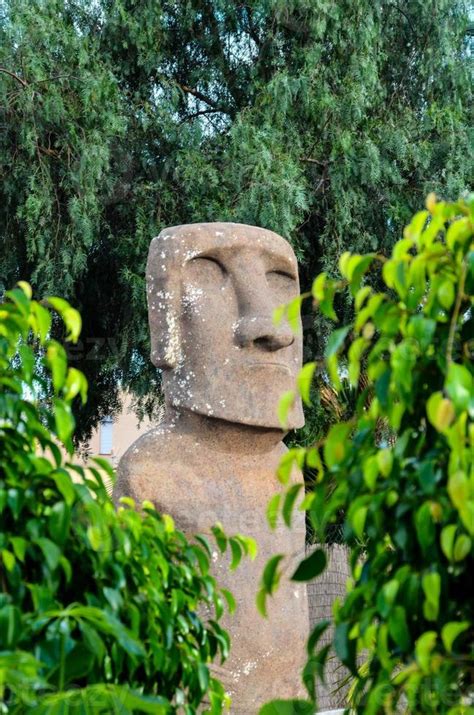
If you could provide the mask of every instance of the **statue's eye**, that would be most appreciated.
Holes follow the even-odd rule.
[[[198,281],[205,284],[220,283],[225,279],[227,272],[224,266],[215,258],[208,256],[198,256],[190,261],[186,266],[186,273],[187,277],[194,281]]]
[[[281,270],[276,270],[267,272],[267,280],[270,286],[285,288],[296,288],[296,279],[294,275],[287,271]]]

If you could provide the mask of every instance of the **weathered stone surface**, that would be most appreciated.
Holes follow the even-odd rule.
[[[288,553],[287,574],[304,554],[305,531],[303,514],[296,513],[292,530],[281,527],[271,533],[265,514],[270,497],[280,488],[274,472],[285,449],[276,411],[280,395],[293,387],[301,361],[301,335],[294,335],[287,324],[273,325],[273,308],[294,298],[299,292],[296,258],[288,242],[273,232],[239,224],[189,224],[164,230],[151,244],[147,269],[148,301],[153,363],[162,368],[166,407],[163,423],[135,442],[121,460],[114,496],[130,495],[139,502],[149,498],[160,510],[172,515],[178,526],[190,535],[207,531],[220,520],[228,533],[240,532],[255,537],[260,548],[256,562],[247,561],[230,575],[226,560],[214,553],[214,571],[221,584],[231,589],[237,599],[237,613],[224,624],[230,631],[233,646],[229,660],[216,670],[233,699],[232,712],[250,715],[272,697],[297,697],[305,694],[300,680],[309,626],[306,587],[285,579],[276,597],[269,602],[269,618],[265,621],[256,611],[255,598],[264,564],[274,553]],[[296,402],[289,416],[289,428],[303,425],[302,404]],[[293,474],[293,480],[302,480],[301,474]]]

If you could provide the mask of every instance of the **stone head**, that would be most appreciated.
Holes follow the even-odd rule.
[[[297,264],[293,250],[287,241],[272,231],[236,223],[205,223],[183,225],[163,230],[151,243],[147,266],[147,290],[152,362],[163,370],[163,385],[166,402],[176,408],[236,423],[267,428],[279,428],[277,409],[281,394],[295,387],[295,379],[302,362],[302,345],[301,330],[296,335],[285,321],[275,326],[273,319],[274,308],[296,297],[299,292]],[[289,428],[301,427],[304,422],[301,404],[298,399],[289,415]]]

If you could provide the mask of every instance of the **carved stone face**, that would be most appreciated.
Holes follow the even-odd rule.
[[[187,224],[167,229],[151,242],[147,267],[147,287],[153,363],[163,369],[163,383],[166,401],[173,406],[227,421],[267,428],[279,428],[277,408],[281,394],[295,387],[295,378],[303,360],[301,334],[294,334],[286,322],[275,327],[272,318],[274,308],[298,296],[299,288],[296,257],[288,242],[273,232],[252,226],[230,223]],[[300,427],[304,422],[301,404],[298,399],[289,416],[289,428]]]

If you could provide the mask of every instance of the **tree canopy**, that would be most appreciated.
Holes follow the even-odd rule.
[[[0,227],[4,249],[0,258],[0,290],[24,278],[38,291],[65,295],[83,314],[83,340],[68,357],[89,377],[91,399],[79,415],[80,436],[86,435],[96,420],[117,405],[118,386],[129,387],[150,406],[158,395],[159,376],[149,362],[144,281],[144,268],[150,239],[164,226],[195,221],[232,220],[270,228],[290,239],[300,259],[303,289],[320,269],[331,271],[343,250],[388,252],[403,226],[428,190],[453,198],[465,190],[473,168],[467,6],[462,0],[406,1],[338,0],[206,0],[170,1],[1,0],[0,5]],[[308,332],[307,357],[321,352],[321,330]]]

